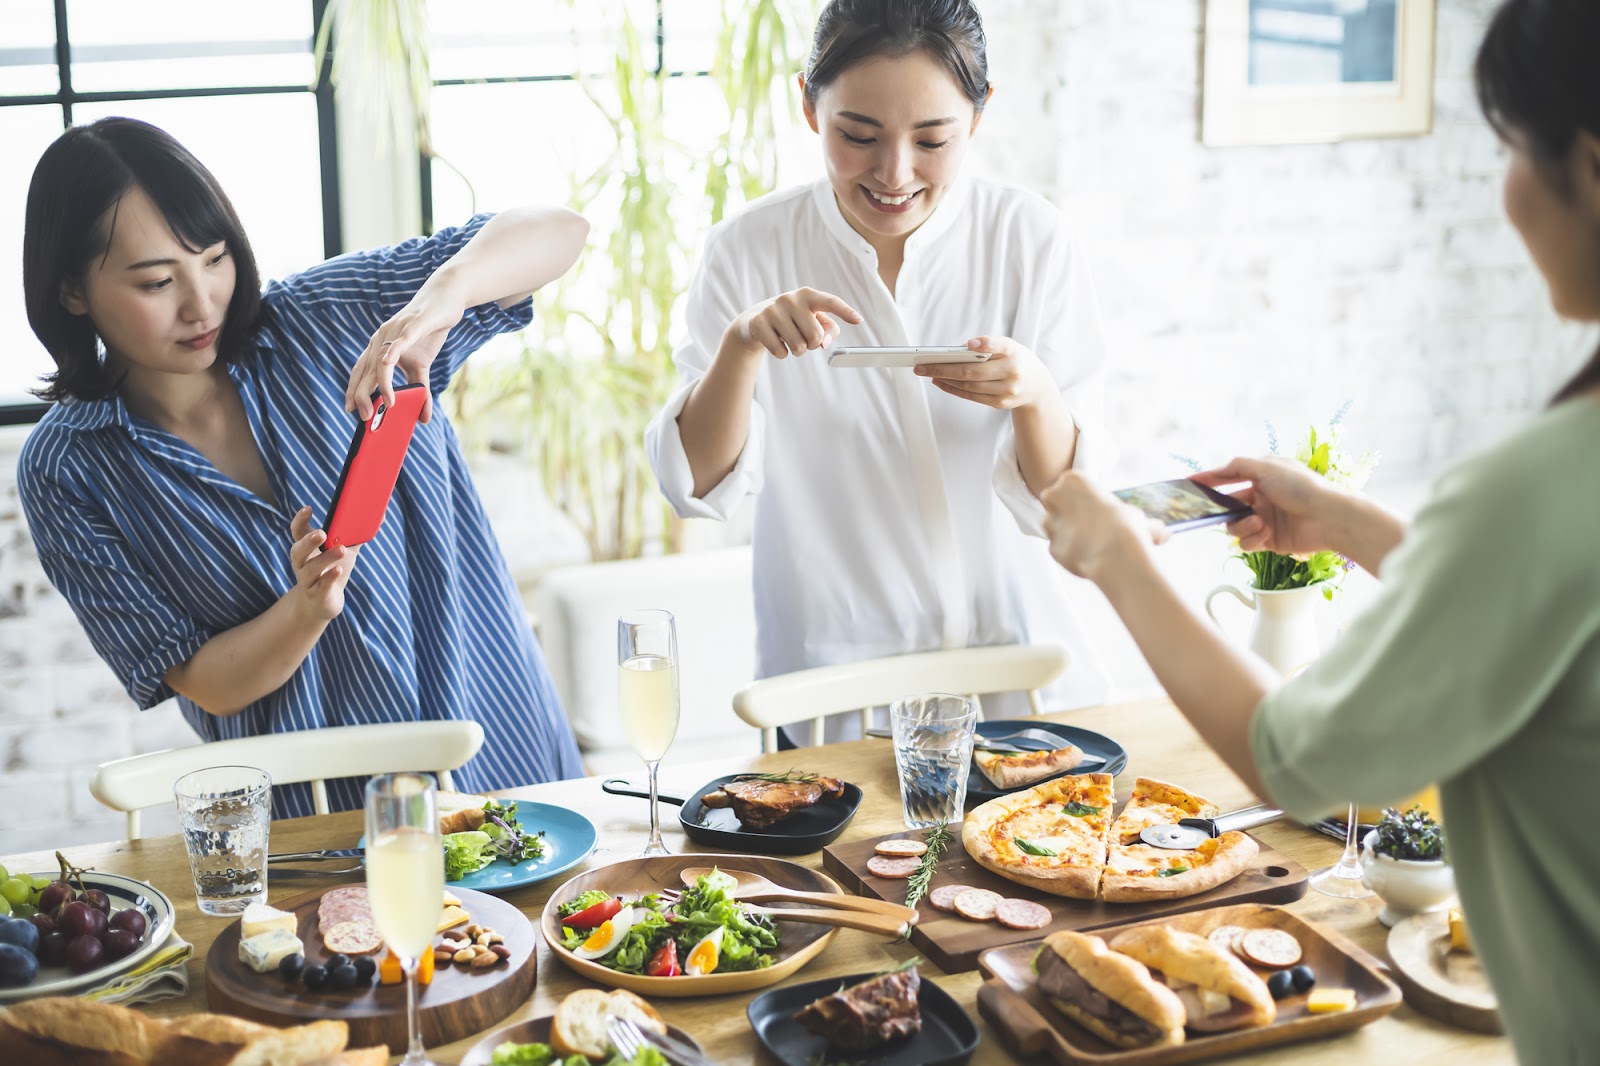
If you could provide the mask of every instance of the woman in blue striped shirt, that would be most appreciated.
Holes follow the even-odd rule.
[[[45,153],[34,171],[26,211],[23,285],[30,324],[59,367],[40,394],[57,402],[31,434],[19,459],[19,490],[42,565],[141,709],[176,696],[189,723],[207,740],[374,722],[475,718],[488,735],[483,750],[457,774],[458,787],[479,791],[580,775],[576,746],[449,421],[440,415],[418,426],[380,533],[363,547],[323,550],[318,510],[331,501],[353,425],[348,410],[370,411],[369,389],[387,389],[395,366],[438,394],[464,359],[495,334],[527,326],[532,293],[572,266],[588,232],[583,218],[565,210],[519,209],[379,250],[341,256],[261,289],[253,254],[232,206],[211,174],[169,135],[140,121],[115,117],[68,130]],[[311,812],[307,786],[275,789],[278,816]],[[361,781],[330,782],[330,800],[339,809],[362,805]]]

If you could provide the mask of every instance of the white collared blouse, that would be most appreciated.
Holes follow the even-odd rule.
[[[1100,422],[1106,350],[1087,266],[1059,211],[1040,196],[1000,183],[964,177],[908,241],[893,295],[878,276],[876,252],[844,219],[827,181],[773,193],[713,228],[687,299],[687,334],[674,356],[683,383],[647,428],[646,448],[664,494],[680,516],[727,519],[746,495],[756,494],[753,544],[758,677],[907,652],[1030,641],[1063,643],[1074,661],[1049,697],[1052,708],[1102,702],[1109,690],[1097,658],[1068,608],[1061,584],[1070,578],[1054,563],[1042,538],[1044,511],[1020,475],[1009,413],[945,394],[907,368],[831,368],[824,352],[762,363],[746,444],[732,472],[698,499],[676,420],[691,390],[708,369],[727,325],[754,304],[805,285],[838,295],[862,314],[862,325],[844,324],[835,345],[960,345],[979,335],[1006,335],[1033,350],[1055,378],[1079,431],[1074,466],[1089,467],[1103,442]]]

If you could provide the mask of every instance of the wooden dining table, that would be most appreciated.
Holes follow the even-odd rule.
[[[1113,737],[1130,752],[1117,789],[1125,795],[1136,775],[1178,782],[1230,810],[1256,800],[1202,741],[1167,699],[1155,699],[1045,715],[1043,719],[1083,727]],[[680,796],[723,773],[813,769],[860,785],[865,797],[841,841],[878,836],[903,828],[893,750],[889,740],[873,739],[759,755],[753,732],[751,755],[698,763],[684,744],[662,766],[662,791]],[[1241,1055],[1227,1061],[1302,1064],[1512,1064],[1515,1060],[1508,1040],[1451,1027],[1404,1006],[1353,1033]],[[74,864],[144,880],[166,892],[176,907],[177,932],[195,946],[188,995],[144,1006],[150,1015],[167,1016],[206,1010],[204,966],[207,950],[230,922],[198,911],[182,839],[171,835],[62,849]],[[603,793],[599,776],[506,791],[505,796],[569,807],[595,822],[600,843],[583,865],[557,877],[504,894],[535,923],[551,893],[571,875],[637,855],[648,837],[647,802]],[[694,1036],[714,1063],[774,1063],[749,1026],[744,1009],[754,994],[655,1001],[664,1018]],[[911,957],[916,951],[909,944],[843,928],[828,948],[789,981],[799,981],[883,969]],[[1387,930],[1378,922],[1376,901],[1331,898],[1313,891],[1287,907],[1301,917],[1334,928],[1382,960]],[[273,822],[270,841],[274,852],[352,847],[363,832],[361,811]],[[947,975],[926,962],[920,969],[973,1015],[983,1038],[971,1062],[985,1064],[1018,1063],[977,1011],[976,996],[983,979],[978,971]],[[1262,841],[1312,870],[1337,859],[1341,846],[1328,837],[1287,820],[1252,830]],[[586,985],[540,944],[535,992],[503,1024],[550,1015],[564,995]],[[269,900],[276,903],[346,878],[271,880]],[[703,851],[679,831],[675,807],[663,806],[663,836],[672,851]],[[50,852],[0,857],[9,870],[51,870],[57,865]],[[428,1050],[440,1063],[456,1063],[482,1035]],[[821,852],[795,857],[796,862],[821,870]]]

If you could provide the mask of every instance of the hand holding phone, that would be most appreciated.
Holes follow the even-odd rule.
[[[370,542],[379,530],[417,422],[428,398],[428,386],[416,382],[395,388],[392,404],[374,397],[372,416],[358,423],[328,514],[326,549]]]
[[[988,361],[990,353],[963,346],[885,346],[877,347],[855,346],[840,347],[829,353],[828,362],[831,367],[910,367],[926,364],[972,363]]]
[[[1241,501],[1188,479],[1174,479],[1114,491],[1113,495],[1133,505],[1174,533],[1222,522],[1231,522],[1251,514],[1251,508]]]

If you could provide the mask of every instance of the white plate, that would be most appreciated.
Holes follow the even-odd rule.
[[[146,883],[119,875],[92,871],[82,875],[83,887],[103,890],[109,898],[112,913],[134,906],[144,912],[147,921],[145,939],[137,949],[128,956],[84,974],[73,974],[66,966],[41,966],[35,981],[25,987],[0,989],[0,1003],[15,1001],[41,996],[70,994],[100,984],[140,963],[163,945],[174,927],[174,911],[172,903],[161,891]],[[53,880],[59,878],[59,870],[37,874]]]

